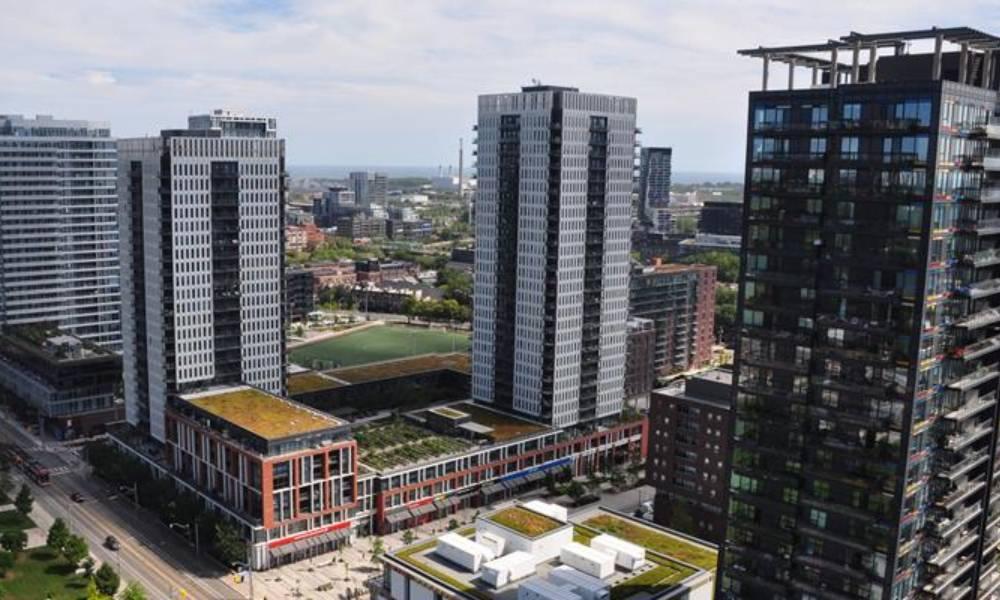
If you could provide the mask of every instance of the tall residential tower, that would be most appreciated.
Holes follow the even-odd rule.
[[[764,60],[763,90],[750,94],[736,376],[737,387],[727,536],[720,571],[724,597],[819,599],[997,598],[1000,533],[1000,486],[996,479],[997,390],[1000,356],[1000,129],[992,121],[998,107],[996,54],[1000,39],[965,27],[871,35],[856,33],[815,45],[752,49],[740,53]],[[787,89],[768,90],[769,68],[780,62],[788,67]],[[795,88],[795,75],[808,75],[804,87]]]
[[[653,223],[657,231],[665,232],[669,230],[671,217],[667,209],[670,204],[671,173],[672,149],[668,147],[643,147],[640,152],[639,195],[639,201],[643,217],[647,221]]]
[[[107,123],[58,119],[40,115],[33,119],[15,115],[0,115],[0,325],[54,323],[73,336],[117,350],[121,348],[120,300],[118,256],[117,198],[115,191],[116,149]]]
[[[517,92],[479,97],[478,140],[478,187],[475,210],[476,237],[472,390],[474,399],[561,427],[619,414],[622,408],[628,304],[631,193],[636,129],[636,101],[631,98],[583,93],[573,88],[538,85]]]
[[[273,393],[283,393],[285,372],[283,315],[284,141],[271,136],[273,119],[249,120],[243,116],[231,127],[223,121],[208,129],[195,128],[201,121],[193,116],[190,129],[163,131],[160,136],[119,141],[119,184],[122,242],[122,285],[124,297],[124,372],[127,420],[164,440],[164,406],[168,396],[189,392],[213,384],[249,384]],[[256,136],[247,131],[247,123],[257,123]]]

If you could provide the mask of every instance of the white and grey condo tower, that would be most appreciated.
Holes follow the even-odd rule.
[[[247,383],[275,393],[283,393],[285,375],[283,313],[284,141],[269,134],[268,120],[261,120],[259,136],[246,131],[246,118],[241,119],[239,135],[226,135],[226,125],[196,130],[197,116],[186,130],[164,130],[159,137],[119,141],[119,184],[122,242],[122,286],[124,298],[124,373],[127,419],[157,439],[164,440],[164,407],[168,396],[213,384]]]
[[[475,400],[558,426],[566,426],[616,415],[622,410],[628,300],[631,204],[636,123],[636,99],[583,93],[573,88],[534,85],[516,93],[479,96],[478,137],[478,187],[475,210],[476,237],[472,392]]]
[[[15,115],[0,115],[0,326],[45,322],[53,323],[74,336],[118,351],[121,345],[118,255],[117,200],[115,189],[116,149],[107,123],[58,119],[41,115],[33,119]]]

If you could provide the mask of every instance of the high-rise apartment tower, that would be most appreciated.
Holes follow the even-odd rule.
[[[478,185],[475,210],[476,237],[472,387],[474,399],[562,427],[615,415],[621,412],[625,364],[630,242],[630,211],[636,126],[636,101],[631,98],[583,93],[574,88],[537,85],[515,93],[480,96],[478,126]]]
[[[107,123],[59,119],[40,115],[33,119],[15,115],[0,115],[0,325],[20,325],[34,323],[54,323],[72,335],[117,351],[121,346],[120,298],[118,258],[117,198],[115,190],[116,148]]]
[[[189,129],[163,131],[160,136],[119,141],[119,186],[122,240],[122,284],[124,300],[124,373],[127,420],[162,441],[164,437],[164,408],[167,396],[189,392],[213,384],[249,384],[274,393],[283,393],[285,376],[283,312],[284,280],[284,141],[270,135],[272,119],[256,119],[258,136],[245,132],[246,117],[240,117],[238,135],[226,135],[230,127],[224,122],[207,130],[194,128],[200,121],[192,117]]]
[[[740,52],[764,60],[763,90],[750,93],[736,372],[736,400],[727,533],[719,573],[724,598],[848,599],[997,598],[1000,533],[1000,489],[996,473],[997,390],[1000,360],[1000,129],[996,124],[999,38],[964,27],[865,35],[856,33],[815,45],[761,48]],[[768,89],[770,67],[787,65],[787,89]]]

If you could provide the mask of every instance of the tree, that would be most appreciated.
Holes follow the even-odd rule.
[[[408,529],[403,532],[402,539],[404,544],[408,545],[413,543],[415,537],[412,530]]]
[[[717,337],[722,337],[726,332],[731,331],[736,322],[737,300],[737,291],[726,285],[718,285],[716,289],[715,318],[715,329]]]
[[[7,530],[0,538],[0,547],[9,552],[15,555],[21,552],[25,547],[27,543],[27,534],[22,530]]]
[[[677,218],[674,229],[676,233],[687,234],[693,234],[697,232],[697,219],[689,216]]]
[[[137,582],[133,581],[128,584],[119,596],[119,600],[147,600],[147,595],[143,587]]]
[[[448,530],[453,530],[458,529],[459,525],[458,521],[453,518],[449,520],[448,526]]]
[[[90,577],[86,590],[86,600],[107,600],[100,592],[98,588],[94,579]]]
[[[56,518],[49,530],[46,541],[47,547],[57,552],[61,551],[71,534],[64,521],[60,518]]]
[[[372,562],[377,563],[379,562],[379,558],[385,551],[383,539],[380,537],[375,537],[372,544]]]
[[[566,489],[566,494],[575,502],[579,501],[586,493],[586,490],[580,482],[576,480],[572,480],[568,485]]]
[[[212,546],[217,557],[225,564],[230,564],[236,562],[242,561],[246,559],[246,547],[245,543],[236,527],[228,521],[221,521],[216,524],[214,532],[214,540]]]
[[[89,549],[86,542],[81,536],[75,535],[70,535],[63,546],[62,553],[68,562],[74,566],[79,564],[83,559],[87,557],[89,553]]]
[[[0,551],[0,578],[4,577],[9,570],[13,569],[15,562],[15,557],[13,553],[6,551]]]
[[[739,258],[735,253],[723,251],[706,251],[689,255],[680,259],[682,263],[695,264],[705,264],[717,267],[718,272],[717,275],[719,281],[725,283],[732,283],[736,282],[739,272]]]
[[[27,485],[23,483],[15,499],[14,503],[16,510],[26,517],[31,513],[33,502],[33,498]]]
[[[120,584],[120,577],[109,564],[105,563],[95,572],[93,580],[96,584],[99,591],[103,594],[109,596],[113,596],[117,591]]]
[[[92,557],[88,556],[80,563],[80,566],[84,571],[86,577],[93,577],[96,565],[95,561]]]

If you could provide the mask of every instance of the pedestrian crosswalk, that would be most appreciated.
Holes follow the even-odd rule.
[[[55,476],[64,475],[70,473],[71,471],[70,467],[66,466],[61,466],[55,467],[49,469],[50,476]]]

